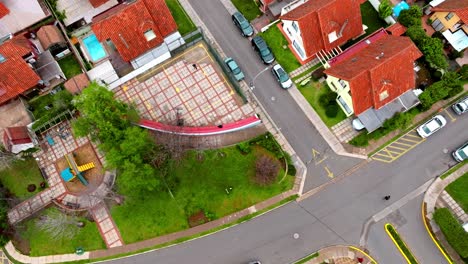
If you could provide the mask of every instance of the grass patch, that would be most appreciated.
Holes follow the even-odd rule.
[[[187,14],[181,5],[178,0],[165,0],[166,3],[178,27],[178,29],[179,33],[183,36],[188,33],[193,31],[197,28],[193,22]]]
[[[238,211],[290,189],[293,185],[294,177],[288,176],[280,183],[278,177],[276,182],[269,186],[262,187],[252,183],[252,179],[255,173],[255,161],[258,154],[267,150],[254,146],[251,153],[243,154],[235,147],[225,148],[225,149],[200,152],[193,151],[188,152],[180,164],[172,170],[167,178],[177,186],[171,188],[175,196],[173,200],[166,191],[152,192],[127,196],[123,205],[112,208],[112,214],[116,223],[119,228],[126,243],[131,243],[189,228],[188,218],[201,210],[210,221]],[[231,187],[233,188],[228,195],[226,189]],[[281,170],[280,175],[285,171]]]
[[[298,86],[299,90],[313,108],[328,127],[335,125],[346,118],[346,116],[343,111],[339,109],[337,116],[333,118],[328,117],[325,113],[325,109],[319,103],[319,97],[332,91],[326,85],[311,81],[307,85],[303,86]]]
[[[77,247],[82,247],[87,251],[100,249],[104,249],[106,246],[100,235],[96,224],[80,217],[79,221],[85,222],[85,226],[78,231],[73,237],[68,237],[61,239],[60,238],[56,239],[52,237],[49,233],[39,228],[37,224],[37,218],[26,221],[22,224],[25,230],[19,232],[22,239],[29,242],[31,256],[39,256],[69,253],[74,253]],[[49,215],[56,212],[58,210],[54,206],[42,211],[41,215]],[[78,228],[73,225],[69,224],[66,228]]]
[[[385,226],[387,233],[392,239],[393,241],[396,245],[402,252],[401,252],[410,264],[418,264],[417,260],[409,249],[406,244],[401,238],[397,231],[396,231],[392,225],[387,223]]]
[[[35,160],[31,158],[24,160],[17,160],[13,163],[11,167],[0,171],[0,180],[5,187],[12,193],[17,197],[23,200],[33,196],[38,192],[40,188],[39,184],[44,181],[39,169]],[[30,184],[35,184],[37,188],[35,192],[28,192],[26,187]]]
[[[307,75],[309,75],[315,70],[323,66],[321,65],[323,64],[319,63],[315,65],[304,72],[298,75],[291,79],[295,82],[301,78]]]
[[[345,44],[342,47],[343,50],[353,45],[374,32],[379,29],[383,27],[383,28],[387,27],[387,25],[385,21],[380,18],[378,12],[373,8],[372,4],[368,1],[365,2],[365,3],[360,6],[362,20],[363,24],[367,26],[368,28],[365,34],[354,40],[350,40]]]
[[[441,230],[448,242],[459,255],[466,260],[468,260],[468,234],[463,228],[456,218],[451,213],[448,208],[440,208],[436,209],[433,216],[435,221]]]
[[[309,261],[310,260],[315,258],[319,256],[319,252],[316,252],[312,254],[305,257],[294,263],[295,264],[303,264]]]
[[[296,69],[300,67],[301,65],[291,51],[288,46],[288,42],[282,34],[277,26],[273,24],[267,31],[257,34],[263,37],[274,54],[277,62],[282,65],[286,72],[291,72]]]
[[[68,56],[63,58],[58,61],[58,63],[60,67],[64,73],[67,79],[69,79],[77,75],[82,73],[82,71],[80,65],[74,56],[75,55],[70,55]]]
[[[243,14],[247,20],[251,21],[262,14],[259,8],[256,3],[256,1],[248,0],[231,0],[234,5],[239,11],[239,12]]]
[[[468,212],[468,173],[465,173],[465,174],[450,184],[446,187],[446,190],[458,204],[462,207],[465,212]]]
[[[442,179],[444,179],[460,168],[464,165],[468,163],[468,160],[466,160],[464,161],[459,163],[455,165],[448,170],[443,173],[440,177]]]

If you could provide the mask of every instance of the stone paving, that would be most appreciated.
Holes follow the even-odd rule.
[[[186,52],[204,53],[198,61],[181,59],[177,58],[162,65],[156,70],[154,75],[141,82],[137,78],[130,81],[115,90],[115,94],[117,98],[126,102],[134,103],[142,118],[168,124],[176,125],[179,119],[183,119],[184,125],[198,127],[202,126],[217,125],[234,122],[254,115],[254,109],[248,104],[243,104],[240,98],[230,86],[216,67],[203,45],[198,45]]]
[[[121,246],[124,244],[120,232],[117,228],[105,204],[101,202],[99,205],[94,207],[91,211],[93,218],[98,226],[100,232],[108,248],[111,248]]]
[[[455,200],[451,197],[449,193],[444,190],[441,194],[440,199],[443,201],[456,217],[458,219],[463,223],[467,223],[468,221],[468,215]]]
[[[293,78],[307,71],[311,68],[320,63],[320,60],[318,58],[314,58],[314,59],[303,65],[297,69],[288,74],[290,75],[290,78]]]
[[[331,128],[333,132],[337,137],[340,142],[348,142],[359,134],[359,132],[355,130],[352,126],[352,122],[353,118],[351,117],[346,118],[346,119],[335,125]]]

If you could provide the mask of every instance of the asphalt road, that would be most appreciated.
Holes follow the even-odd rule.
[[[205,237],[170,247],[110,262],[117,263],[244,263],[254,259],[260,259],[264,263],[290,263],[324,246],[336,244],[358,244],[362,227],[368,218],[387,207],[391,203],[401,198],[455,164],[449,152],[468,140],[466,133],[459,133],[468,127],[468,114],[449,122],[445,128],[392,163],[373,161],[341,180],[329,186],[318,193],[298,203],[292,202],[247,222]],[[311,148],[327,155],[328,164],[332,169],[344,171],[354,164],[356,160],[338,157],[331,153],[327,145],[294,102],[287,92],[282,91],[267,72],[257,77],[255,93],[303,161],[312,159]],[[263,68],[257,56],[250,50],[248,41],[240,36],[230,21],[229,15],[219,1],[205,0],[191,0],[192,5],[214,35],[227,54],[238,60],[249,78],[253,76]],[[380,263],[397,263],[391,254],[386,254],[388,242],[381,241],[374,244],[372,248]],[[403,231],[409,243],[430,243],[427,233],[420,226],[409,231]],[[321,166],[310,165],[307,177],[312,181],[309,186],[326,181],[327,177],[321,173]],[[411,225],[417,225],[420,208],[414,209],[418,205],[410,205],[410,209],[404,209],[406,218],[415,218]],[[432,248],[418,247],[417,254],[436,254]],[[383,201],[382,197],[389,194],[393,197],[390,202]],[[377,241],[378,237],[371,233],[369,242]]]
[[[287,90],[283,90],[273,77],[271,71],[267,70],[261,73],[255,80],[255,86],[254,93],[273,120],[280,129],[302,161],[306,163],[313,159],[312,149],[316,150],[316,161],[324,160],[319,165],[312,161],[308,165],[308,171],[304,191],[318,186],[330,180],[327,169],[337,177],[362,160],[340,156],[334,153],[291,96]],[[249,39],[242,37],[239,31],[232,23],[231,16],[220,1],[206,0],[189,1],[197,13],[209,29],[227,56],[233,57],[241,67],[246,77],[247,82],[251,81],[256,75],[266,68],[257,54],[251,47]]]

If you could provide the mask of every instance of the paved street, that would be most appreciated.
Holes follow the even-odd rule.
[[[339,156],[336,156],[290,95],[288,91],[282,89],[274,79],[269,70],[260,74],[256,79],[254,92],[262,104],[304,163],[311,162],[307,165],[309,170],[305,185],[305,191],[318,186],[330,180],[329,172],[333,173],[334,177],[338,176],[362,160]],[[223,49],[227,56],[233,57],[239,64],[246,76],[246,80],[249,82],[266,67],[251,47],[249,40],[241,36],[237,28],[233,25],[230,15],[221,2],[209,0],[192,0],[190,3]]]

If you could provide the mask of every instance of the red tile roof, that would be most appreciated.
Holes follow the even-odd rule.
[[[423,55],[408,37],[386,35],[339,63],[334,64],[331,68],[324,70],[326,74],[348,81],[350,86],[353,103],[354,113],[357,115],[372,107],[378,109],[410,89],[415,88],[415,80],[413,66],[414,61]],[[386,90],[389,96],[380,101],[380,94]]]
[[[39,82],[40,78],[29,66],[24,60],[22,56],[26,55],[31,52],[28,40],[22,36],[17,36],[0,45],[0,53],[6,60],[0,63],[0,104],[4,103],[9,100],[14,98],[26,91],[34,87]]]
[[[108,39],[112,40],[122,58],[126,61],[134,59],[149,50],[162,44],[164,38],[177,30],[177,26],[164,0],[137,0],[132,3],[123,3],[93,18],[92,30],[96,35],[99,41],[103,42]],[[153,40],[147,41],[143,33],[151,28],[156,36]]]
[[[10,11],[9,10],[3,3],[0,3],[0,18],[1,18],[9,14]]]
[[[297,21],[302,35],[306,56],[309,57],[315,55],[318,51],[323,50],[328,51],[347,42],[349,40],[360,35],[363,31],[360,9],[360,4],[364,1],[360,0],[309,0],[300,6],[287,13],[280,17],[280,19]],[[328,35],[334,31],[338,34],[344,25],[342,36],[330,44]]]
[[[460,19],[466,24],[468,24],[468,0],[445,0],[445,1],[436,6],[432,8],[432,11],[437,12],[455,12]]]
[[[30,137],[29,136],[26,126],[22,126],[18,127],[11,127],[5,128],[3,138],[3,142],[5,147],[10,151],[12,146],[21,144],[32,143],[32,141]]]
[[[107,2],[109,0],[89,0],[89,1],[94,8],[96,8]]]
[[[404,34],[406,32],[407,28],[398,22],[386,28],[387,31],[392,35],[396,36],[400,36]]]
[[[88,76],[84,73],[77,75],[70,79],[64,83],[64,87],[71,93],[73,94],[77,94],[79,93],[88,86],[90,82]]]

